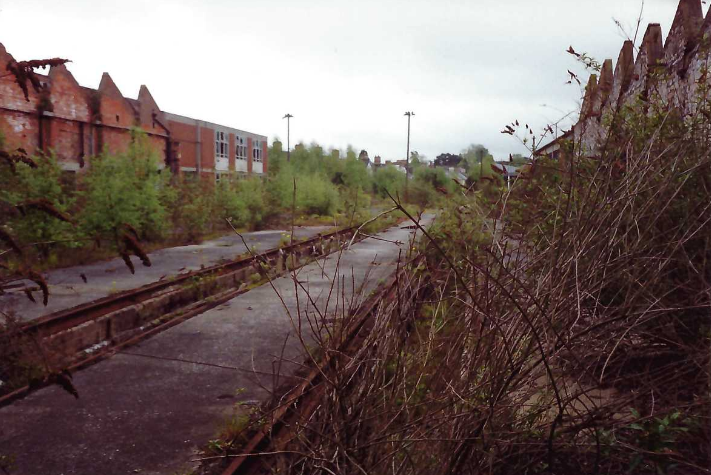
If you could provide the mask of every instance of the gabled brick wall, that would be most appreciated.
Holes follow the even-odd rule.
[[[38,94],[31,88],[28,101],[12,76],[0,77],[0,130],[10,148],[24,148],[30,155],[40,151],[55,153],[64,169],[79,170],[85,166],[87,157],[99,154],[105,149],[111,153],[125,152],[131,142],[131,128],[139,127],[146,132],[149,144],[174,172],[199,170],[207,177],[215,175],[215,130],[229,130],[229,170],[235,170],[235,132],[247,137],[255,137],[265,142],[264,161],[266,172],[266,137],[206,122],[165,113],[159,107],[147,87],[141,86],[137,99],[128,99],[121,92],[108,73],[104,73],[97,90],[81,87],[65,66],[51,67],[48,77],[40,75],[45,88]],[[0,71],[6,71],[7,63],[14,60],[0,43]],[[251,162],[251,141],[248,156]]]
[[[592,74],[586,89],[579,120],[572,129],[572,139],[585,153],[594,156],[599,146],[605,141],[608,132],[604,124],[604,117],[616,113],[625,105],[641,99],[659,100],[671,105],[684,114],[692,114],[696,112],[700,87],[706,80],[706,85],[711,85],[711,76],[705,73],[711,63],[711,10],[703,17],[701,0],[680,0],[673,23],[667,37],[663,43],[661,25],[653,23],[648,26],[636,57],[634,57],[634,45],[629,41],[624,42],[612,75],[612,60],[605,61],[599,77]],[[557,141],[553,141],[538,150],[537,154],[546,154],[556,149]]]

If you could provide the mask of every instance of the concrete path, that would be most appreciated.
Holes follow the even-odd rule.
[[[263,399],[273,387],[275,373],[283,350],[283,361],[303,362],[303,351],[295,330],[296,326],[270,285],[266,284],[76,374],[73,379],[81,397],[77,400],[56,386],[43,389],[7,407],[0,409],[0,454],[16,456],[16,475],[51,475],[62,474],[91,475],[162,474],[189,473],[198,449],[217,436],[221,424],[234,412],[236,403],[250,404]],[[345,294],[346,299],[363,298],[393,273],[401,250],[405,253],[412,231],[395,226],[378,237],[403,244],[367,239],[341,254],[337,270],[338,255],[333,255],[298,270],[298,280],[306,286],[319,309],[325,306],[334,277],[339,276],[333,294]],[[273,282],[293,317],[297,317],[297,295],[302,307],[307,298],[301,290],[297,293],[291,277],[282,277]],[[293,374],[295,364],[283,363],[280,374]],[[354,297],[354,288],[364,287],[361,294]],[[307,338],[310,332],[305,330],[301,333]]]
[[[224,260],[230,260],[247,251],[239,236],[233,234],[199,244],[162,249],[149,254],[153,266],[145,268],[137,257],[131,256],[137,273],[132,275],[121,258],[92,264],[50,271],[45,275],[49,284],[50,297],[47,307],[42,305],[40,296],[37,303],[33,303],[21,292],[10,292],[0,297],[0,309],[5,312],[13,312],[20,320],[27,321],[61,310],[69,308],[104,297],[114,292],[132,289],[156,281],[161,278],[217,264]],[[243,234],[248,245],[256,247],[259,253],[278,246],[282,236],[288,231],[278,230],[268,230]],[[295,238],[308,238],[322,232],[326,232],[334,228],[327,226],[295,227]],[[82,282],[81,273],[87,277],[87,283]]]

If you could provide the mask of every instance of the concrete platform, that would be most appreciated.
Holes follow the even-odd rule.
[[[233,411],[236,403],[253,403],[266,397],[274,385],[275,373],[283,349],[283,361],[303,362],[303,349],[297,337],[299,323],[297,297],[303,308],[306,296],[288,276],[273,281],[283,303],[269,284],[257,288],[75,375],[74,381],[80,395],[78,401],[58,387],[45,388],[10,406],[0,409],[0,453],[17,457],[15,474],[125,475],[132,473],[169,475],[189,472],[198,449],[217,436],[220,426]],[[306,286],[319,308],[324,309],[328,303],[330,315],[336,305],[335,295],[344,294],[347,302],[364,297],[393,273],[401,250],[405,252],[412,230],[394,227],[378,236],[404,245],[367,238],[339,256],[333,255],[298,270],[298,280]],[[297,364],[284,362],[281,369],[282,378],[292,374]],[[302,334],[306,340],[311,335],[307,321],[301,320]],[[328,301],[333,282],[334,297]]]
[[[42,305],[40,297],[37,303],[33,303],[21,292],[10,292],[0,297],[0,308],[5,312],[13,312],[20,320],[27,321],[104,297],[115,292],[132,289],[158,280],[165,277],[217,264],[224,260],[230,260],[247,251],[241,239],[233,233],[220,238],[199,244],[162,249],[149,254],[153,266],[145,268],[137,257],[131,256],[137,273],[132,275],[123,261],[119,258],[93,264],[54,270],[45,274],[49,285],[50,297],[47,307]],[[282,236],[288,231],[282,230],[269,230],[243,234],[248,245],[262,252],[278,246]],[[332,230],[330,226],[295,227],[295,238],[308,238],[320,233]],[[81,273],[87,277],[87,283],[82,282]]]

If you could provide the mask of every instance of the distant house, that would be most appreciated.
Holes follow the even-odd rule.
[[[535,151],[534,156],[535,157],[547,156],[555,160],[559,160],[563,159],[566,151],[564,145],[573,139],[574,131],[571,129],[555,139],[540,147]]]
[[[431,166],[434,168],[444,169],[449,177],[457,180],[461,183],[465,183],[467,179],[467,169],[464,167],[465,161],[462,156],[457,154],[444,153],[437,156]]]
[[[508,188],[510,189],[511,183],[517,178],[518,174],[519,167],[513,166],[505,163],[495,162],[491,166],[494,171],[502,175],[506,183]]]
[[[385,165],[386,166],[392,166],[404,173],[405,173],[407,169],[407,165],[406,160],[402,159],[403,160],[390,161],[392,160],[386,160]],[[411,169],[410,171],[409,175],[411,175]]]
[[[450,178],[458,180],[462,185],[467,182],[467,173],[465,169],[461,167],[450,167],[446,169],[447,174]]]

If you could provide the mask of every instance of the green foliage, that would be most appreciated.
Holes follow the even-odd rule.
[[[171,202],[170,213],[174,231],[177,235],[191,241],[196,241],[210,230],[214,214],[215,198],[211,184],[203,180],[186,176],[182,176],[175,185],[180,191],[177,195],[176,199]]]
[[[409,189],[409,201],[421,207],[436,206],[440,204],[442,197],[455,191],[456,185],[443,168],[418,167],[414,172],[414,179],[411,181]]]
[[[426,166],[426,157],[418,152],[413,150],[410,154],[410,158],[409,163],[411,168],[413,169],[417,168],[421,166]]]
[[[275,138],[268,150],[268,156],[269,162],[268,171],[269,175],[274,175],[278,173],[280,169],[281,164],[286,162],[286,153],[283,149],[283,145],[281,141],[277,138]]]
[[[242,225],[253,227],[261,223],[269,212],[265,196],[265,188],[264,183],[259,177],[252,177],[247,179],[238,181],[237,186],[237,191],[238,199],[245,205],[245,211],[241,218]]]
[[[223,180],[215,185],[214,193],[215,199],[214,203],[216,216],[220,222],[229,219],[236,225],[241,225],[244,218],[247,213],[247,208],[245,204],[239,197],[235,186],[227,180]]]
[[[81,193],[83,208],[80,216],[81,228],[88,236],[117,235],[119,228],[125,224],[131,225],[147,238],[159,238],[167,231],[168,219],[166,204],[173,198],[167,188],[169,184],[169,173],[158,169],[158,159],[154,151],[149,147],[144,134],[138,131],[133,131],[133,142],[126,153],[112,155],[105,152],[89,160],[89,170],[81,181],[84,189]]]
[[[562,223],[562,217],[556,213],[561,201],[565,196],[559,192],[564,179],[563,170],[557,161],[546,156],[537,158],[534,164],[523,170],[522,179],[517,181],[516,186],[507,203],[506,218],[515,233],[534,225],[546,236],[552,236],[555,228]],[[586,160],[586,165],[593,165]]]
[[[510,157],[510,162],[509,164],[513,166],[522,166],[530,163],[531,159],[530,158],[518,153],[516,154],[512,154]]]
[[[266,190],[269,196],[269,201],[275,206],[288,211],[295,205],[297,211],[302,214],[331,215],[338,211],[341,203],[337,186],[341,185],[346,187],[358,189],[369,186],[369,178],[366,167],[356,159],[339,160],[329,154],[324,154],[324,150],[315,143],[308,146],[299,146],[291,155],[291,160],[288,164],[283,156],[279,158],[280,162],[277,167],[278,171],[271,176]],[[294,188],[296,184],[296,199],[294,203]]]
[[[331,215],[336,211],[339,203],[339,198],[337,190],[334,185],[323,177],[317,174],[314,174],[296,178],[297,191],[296,196],[296,203],[299,210],[309,214]]]
[[[373,190],[376,195],[382,198],[386,198],[389,194],[394,197],[401,195],[405,185],[405,174],[392,165],[386,165],[375,170],[372,181],[373,185]]]
[[[2,167],[0,173],[0,200],[12,206],[20,206],[23,214],[17,214],[7,220],[7,224],[19,240],[24,243],[59,241],[69,241],[77,236],[74,226],[56,215],[35,207],[22,206],[23,203],[28,203],[44,200],[56,210],[65,215],[69,212],[74,202],[74,198],[70,192],[64,190],[61,185],[62,170],[53,155],[40,155],[32,158],[38,167],[32,168],[26,163],[16,163],[14,172],[8,167]],[[51,244],[40,244],[39,247],[46,256]]]
[[[472,144],[465,149],[460,154],[464,160],[463,161],[462,166],[469,172],[478,167],[483,159],[485,164],[488,162],[493,163],[494,159],[487,148],[480,144]]]
[[[323,173],[296,174],[293,166],[284,165],[277,176],[273,177],[268,186],[272,199],[276,204],[286,210],[291,209],[293,204],[298,212],[309,214],[331,215],[337,210],[339,201],[337,187],[331,183]],[[294,187],[296,187],[296,198],[294,203]]]
[[[472,182],[478,182],[482,176],[486,179],[496,180],[496,178],[500,178],[500,174],[499,174],[493,170],[492,166],[495,162],[492,156],[487,154],[483,156],[483,160],[474,162],[467,161],[469,164],[467,172],[467,179]]]
[[[477,255],[481,248],[486,248],[490,243],[492,239],[491,231],[487,229],[485,211],[487,204],[479,194],[464,196],[460,194],[454,196],[447,200],[438,218],[429,230],[430,235],[434,237],[444,251],[456,261],[463,256]],[[438,257],[432,248],[428,248],[434,258]]]
[[[343,183],[347,188],[362,190],[369,190],[371,187],[371,177],[365,164],[356,158],[350,157],[345,160],[343,175]]]
[[[344,204],[344,211],[348,224],[354,224],[365,221],[370,217],[371,195],[358,188],[352,189],[345,189],[342,191],[341,198]]]
[[[348,145],[346,152],[346,159],[357,159],[357,154],[354,148],[350,145]]]
[[[599,435],[604,447],[605,456],[609,456],[614,450],[623,450],[627,447],[632,447],[637,450],[629,451],[628,473],[654,473],[662,475],[669,473],[679,466],[674,460],[669,458],[669,454],[673,454],[687,434],[698,430],[698,424],[690,419],[684,419],[683,414],[677,410],[671,412],[662,417],[652,417],[642,418],[636,409],[630,409],[631,415],[635,418],[635,422],[620,427],[615,430],[600,430]]]
[[[243,227],[252,228],[261,223],[267,211],[264,194],[264,188],[262,180],[256,177],[233,181],[224,180],[216,184],[214,191],[214,203],[215,213],[220,225],[224,224],[224,220],[229,218],[234,225]]]

